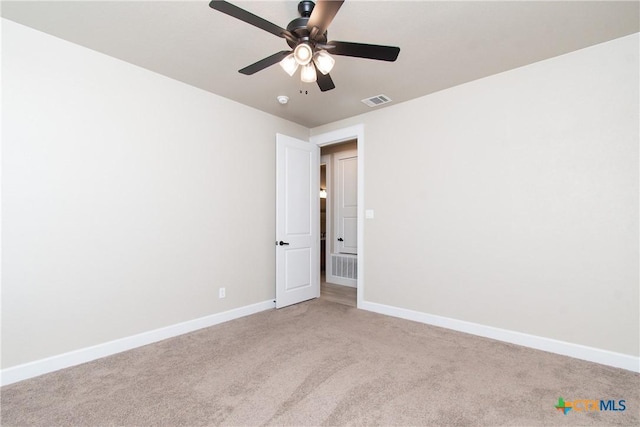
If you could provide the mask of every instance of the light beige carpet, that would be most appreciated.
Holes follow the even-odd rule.
[[[318,299],[277,311],[272,310],[2,388],[2,426],[59,425],[88,426],[261,425],[521,425],[640,425],[640,375],[630,372],[363,311]],[[570,412],[566,415],[554,408],[561,396],[567,401],[578,399],[625,399],[626,411]]]

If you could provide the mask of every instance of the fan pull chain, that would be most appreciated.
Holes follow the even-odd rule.
[[[299,84],[299,89],[300,87],[299,92],[301,94],[303,94],[303,91],[305,95],[308,95],[308,90],[303,89],[303,85],[304,83],[300,81]]]

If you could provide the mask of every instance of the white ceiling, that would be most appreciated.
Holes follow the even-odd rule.
[[[338,56],[331,74],[337,89],[322,94],[315,84],[302,84],[298,75],[290,78],[277,64],[250,77],[240,74],[236,70],[288,47],[284,40],[209,8],[207,1],[37,1],[2,2],[1,13],[3,17],[84,46],[308,127],[312,127],[370,111],[360,100],[383,93],[393,100],[391,105],[470,81],[640,31],[640,1],[508,1],[489,2],[485,1],[345,1],[329,29],[329,39],[356,42],[399,46],[401,50],[398,60],[394,63]],[[234,1],[235,4],[282,27],[298,15],[296,1]],[[276,101],[277,94],[290,96],[290,103],[284,107]]]

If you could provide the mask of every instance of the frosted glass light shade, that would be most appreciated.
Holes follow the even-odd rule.
[[[335,63],[335,59],[327,52],[323,50],[319,50],[313,58],[314,62],[321,73],[325,75],[329,73],[332,69]]]
[[[309,63],[312,59],[313,53],[312,49],[310,45],[306,43],[301,43],[296,46],[293,54],[296,60],[299,65],[305,65]]]
[[[292,53],[280,61],[280,65],[284,70],[288,74],[291,76],[295,73],[298,67],[298,64],[295,58],[293,53]]]
[[[302,82],[311,83],[315,82],[317,80],[317,76],[315,68],[313,64],[314,63],[309,63],[305,65],[304,65],[301,70],[301,78]]]

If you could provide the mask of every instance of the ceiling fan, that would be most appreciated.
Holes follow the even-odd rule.
[[[336,61],[331,55],[339,55],[394,62],[400,53],[400,47],[367,44],[339,41],[327,41],[327,29],[345,0],[317,0],[317,4],[309,0],[304,0],[299,3],[298,10],[300,17],[291,21],[285,29],[251,13],[223,0],[212,0],[209,5],[213,9],[238,19],[284,39],[292,50],[282,50],[238,71],[243,74],[251,75],[279,62],[283,69],[291,76],[301,67],[301,81],[306,82],[316,82],[322,92],[336,88],[329,73]]]

